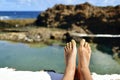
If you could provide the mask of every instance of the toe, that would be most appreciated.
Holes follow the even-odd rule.
[[[65,53],[67,49],[65,45],[64,50]]]
[[[66,48],[69,48],[69,43],[67,43]]]
[[[91,54],[91,48],[89,43],[87,46]]]
[[[85,43],[85,39],[82,39],[80,42],[80,46],[84,46]]]
[[[88,47],[88,43],[86,41],[84,45],[86,47]]]
[[[72,48],[72,42],[70,42],[69,45],[70,48]]]
[[[72,47],[76,47],[76,43],[75,40],[70,41],[72,42]]]

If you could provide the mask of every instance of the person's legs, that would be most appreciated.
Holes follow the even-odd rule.
[[[64,53],[65,57],[66,66],[63,78],[63,80],[74,80],[75,71],[76,67],[76,53],[77,55],[76,43],[73,39],[69,44],[68,42],[64,49]]]
[[[77,76],[79,79],[80,80],[92,80],[92,77],[90,73],[89,66],[91,54],[91,50],[90,45],[86,42],[85,41],[83,38],[80,42],[80,45],[78,49],[78,61],[79,59],[78,66],[77,74],[78,72]]]

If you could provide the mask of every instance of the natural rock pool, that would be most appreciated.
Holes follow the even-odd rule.
[[[21,43],[12,43],[5,41],[0,41],[0,68],[8,67],[11,68],[15,68],[17,70],[24,70],[22,71],[28,70],[32,71],[47,70],[55,70],[57,72],[63,73],[64,71],[65,66],[64,61],[64,54],[63,47],[61,46],[56,45],[52,46],[36,47],[30,47],[29,45]],[[92,53],[90,67],[91,72],[95,72],[101,74],[112,74],[119,73],[120,75],[120,64],[111,57],[113,56],[104,53],[98,50],[96,50],[93,46],[92,51]]]

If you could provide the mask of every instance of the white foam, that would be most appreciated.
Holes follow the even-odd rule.
[[[0,16],[0,20],[6,20],[11,18],[8,16]]]
[[[56,73],[52,72],[38,71],[34,72],[30,71],[15,71],[15,69],[7,68],[0,68],[0,80],[62,80],[63,74]],[[120,80],[120,74],[108,74],[102,75],[94,73],[92,73],[93,80]]]

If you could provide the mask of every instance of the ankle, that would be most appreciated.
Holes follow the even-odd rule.
[[[73,71],[74,72],[76,68],[76,66],[69,66],[71,65],[68,66],[67,64],[66,69],[66,70],[71,71]]]
[[[83,72],[83,73],[89,70],[89,67],[87,66],[83,67],[81,67],[81,72]]]

